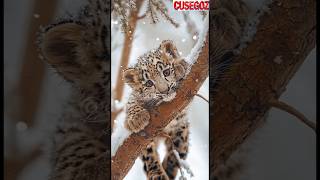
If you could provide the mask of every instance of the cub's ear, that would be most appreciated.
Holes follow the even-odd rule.
[[[43,34],[40,41],[40,48],[45,59],[48,63],[56,69],[58,73],[62,74],[66,80],[74,81],[75,79],[79,79],[79,74],[81,74],[81,53],[85,53],[83,47],[83,43],[84,27],[75,23],[64,23],[66,24],[61,24],[53,27]]]
[[[174,67],[175,77],[177,81],[178,81],[184,78],[188,72],[189,70],[190,65],[183,59],[180,59],[174,62]]]
[[[80,49],[82,37],[84,32],[84,28],[80,25],[73,23],[68,23],[59,25],[53,27],[46,32],[45,32],[41,40],[41,45],[40,47],[44,56],[47,58],[48,63],[53,65],[61,63],[65,63],[77,60],[77,54]]]
[[[164,40],[160,45],[160,49],[164,58],[164,59],[169,61],[170,59],[170,61],[175,59],[179,57],[180,57],[180,56],[175,45],[174,45],[173,41],[169,40]]]
[[[139,82],[139,71],[137,69],[133,68],[130,68],[126,69],[123,73],[123,78],[125,82],[126,83],[130,86],[132,87],[138,84]]]

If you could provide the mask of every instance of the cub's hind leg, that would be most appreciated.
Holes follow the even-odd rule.
[[[181,159],[185,160],[187,156],[189,148],[189,124],[186,118],[186,114],[187,113],[183,112],[174,120],[166,127],[165,132],[171,137],[167,139],[166,139],[165,143],[167,148],[167,152],[162,164],[162,165],[166,172],[170,180],[171,179],[175,179],[176,176],[179,168],[179,163],[177,158],[174,152],[174,149],[178,154],[180,159]]]
[[[144,164],[144,170],[147,176],[147,179],[150,180],[169,180],[169,179],[160,162],[159,156],[157,150],[157,148],[155,142],[151,142],[143,152],[142,157],[141,157]]]

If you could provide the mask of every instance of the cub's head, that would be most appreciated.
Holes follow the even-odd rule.
[[[101,44],[104,42],[100,35],[96,40],[92,34],[95,30],[95,29],[87,27],[81,24],[70,22],[72,23],[66,23],[55,25],[42,34],[41,41],[39,46],[45,61],[59,74],[68,82],[72,83],[73,88],[73,92],[78,93],[74,100],[80,101],[80,108],[84,115],[88,120],[96,121],[96,119],[107,120],[106,116],[110,116],[110,112],[108,109],[110,101],[109,99],[110,95],[109,92],[110,78],[109,57],[107,49]],[[99,112],[105,112],[103,113],[97,113]]]
[[[126,69],[123,74],[124,80],[133,90],[135,94],[141,98],[146,101],[151,100],[157,99],[163,101],[171,101],[175,96],[177,87],[180,80],[184,78],[187,72],[188,64],[185,60],[181,58],[175,46],[172,41],[166,40],[160,44],[159,48],[151,51],[138,58],[138,62],[136,63],[134,67]]]
[[[108,76],[110,72],[107,60],[109,56],[106,49],[102,44],[103,40],[97,39],[91,34],[95,29],[90,29],[80,24],[74,23],[63,23],[52,27],[42,34],[40,45],[40,49],[47,63],[53,67],[56,71],[59,74],[66,80],[75,86],[82,89],[90,90],[94,89],[94,86],[100,86],[107,87],[108,80]]]

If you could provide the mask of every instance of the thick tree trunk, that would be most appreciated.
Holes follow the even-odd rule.
[[[129,136],[124,142],[118,149],[114,157],[112,157],[112,179],[116,180],[124,178],[134,163],[134,162],[140,154],[142,149],[144,148],[151,142],[152,138],[158,136],[162,129],[182,110],[189,104],[209,74],[208,69],[208,47],[209,45],[207,36],[205,44],[197,60],[193,65],[190,72],[187,77],[182,83],[180,88],[178,89],[177,94],[174,100],[168,103],[164,103],[154,109],[150,112],[151,116],[150,124],[141,132],[137,134],[135,133]]]
[[[261,18],[258,26],[256,35],[252,42],[242,51],[240,55],[234,58],[234,63],[231,65],[225,80],[219,83],[212,92],[216,93],[210,97],[214,101],[211,105],[210,142],[210,163],[211,161],[210,171],[214,172],[218,164],[225,161],[230,155],[234,151],[244,142],[244,140],[262,124],[264,117],[271,107],[269,102],[274,99],[278,99],[285,90],[287,84],[304,61],[311,50],[315,47],[316,25],[316,0],[283,0],[281,1],[273,1],[270,7],[270,11],[264,14]]]

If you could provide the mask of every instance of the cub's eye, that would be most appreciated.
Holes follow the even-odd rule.
[[[150,87],[154,86],[153,85],[153,82],[150,80],[148,80],[145,84],[145,86]]]
[[[170,69],[170,68],[163,71],[163,75],[166,77],[170,75]]]

